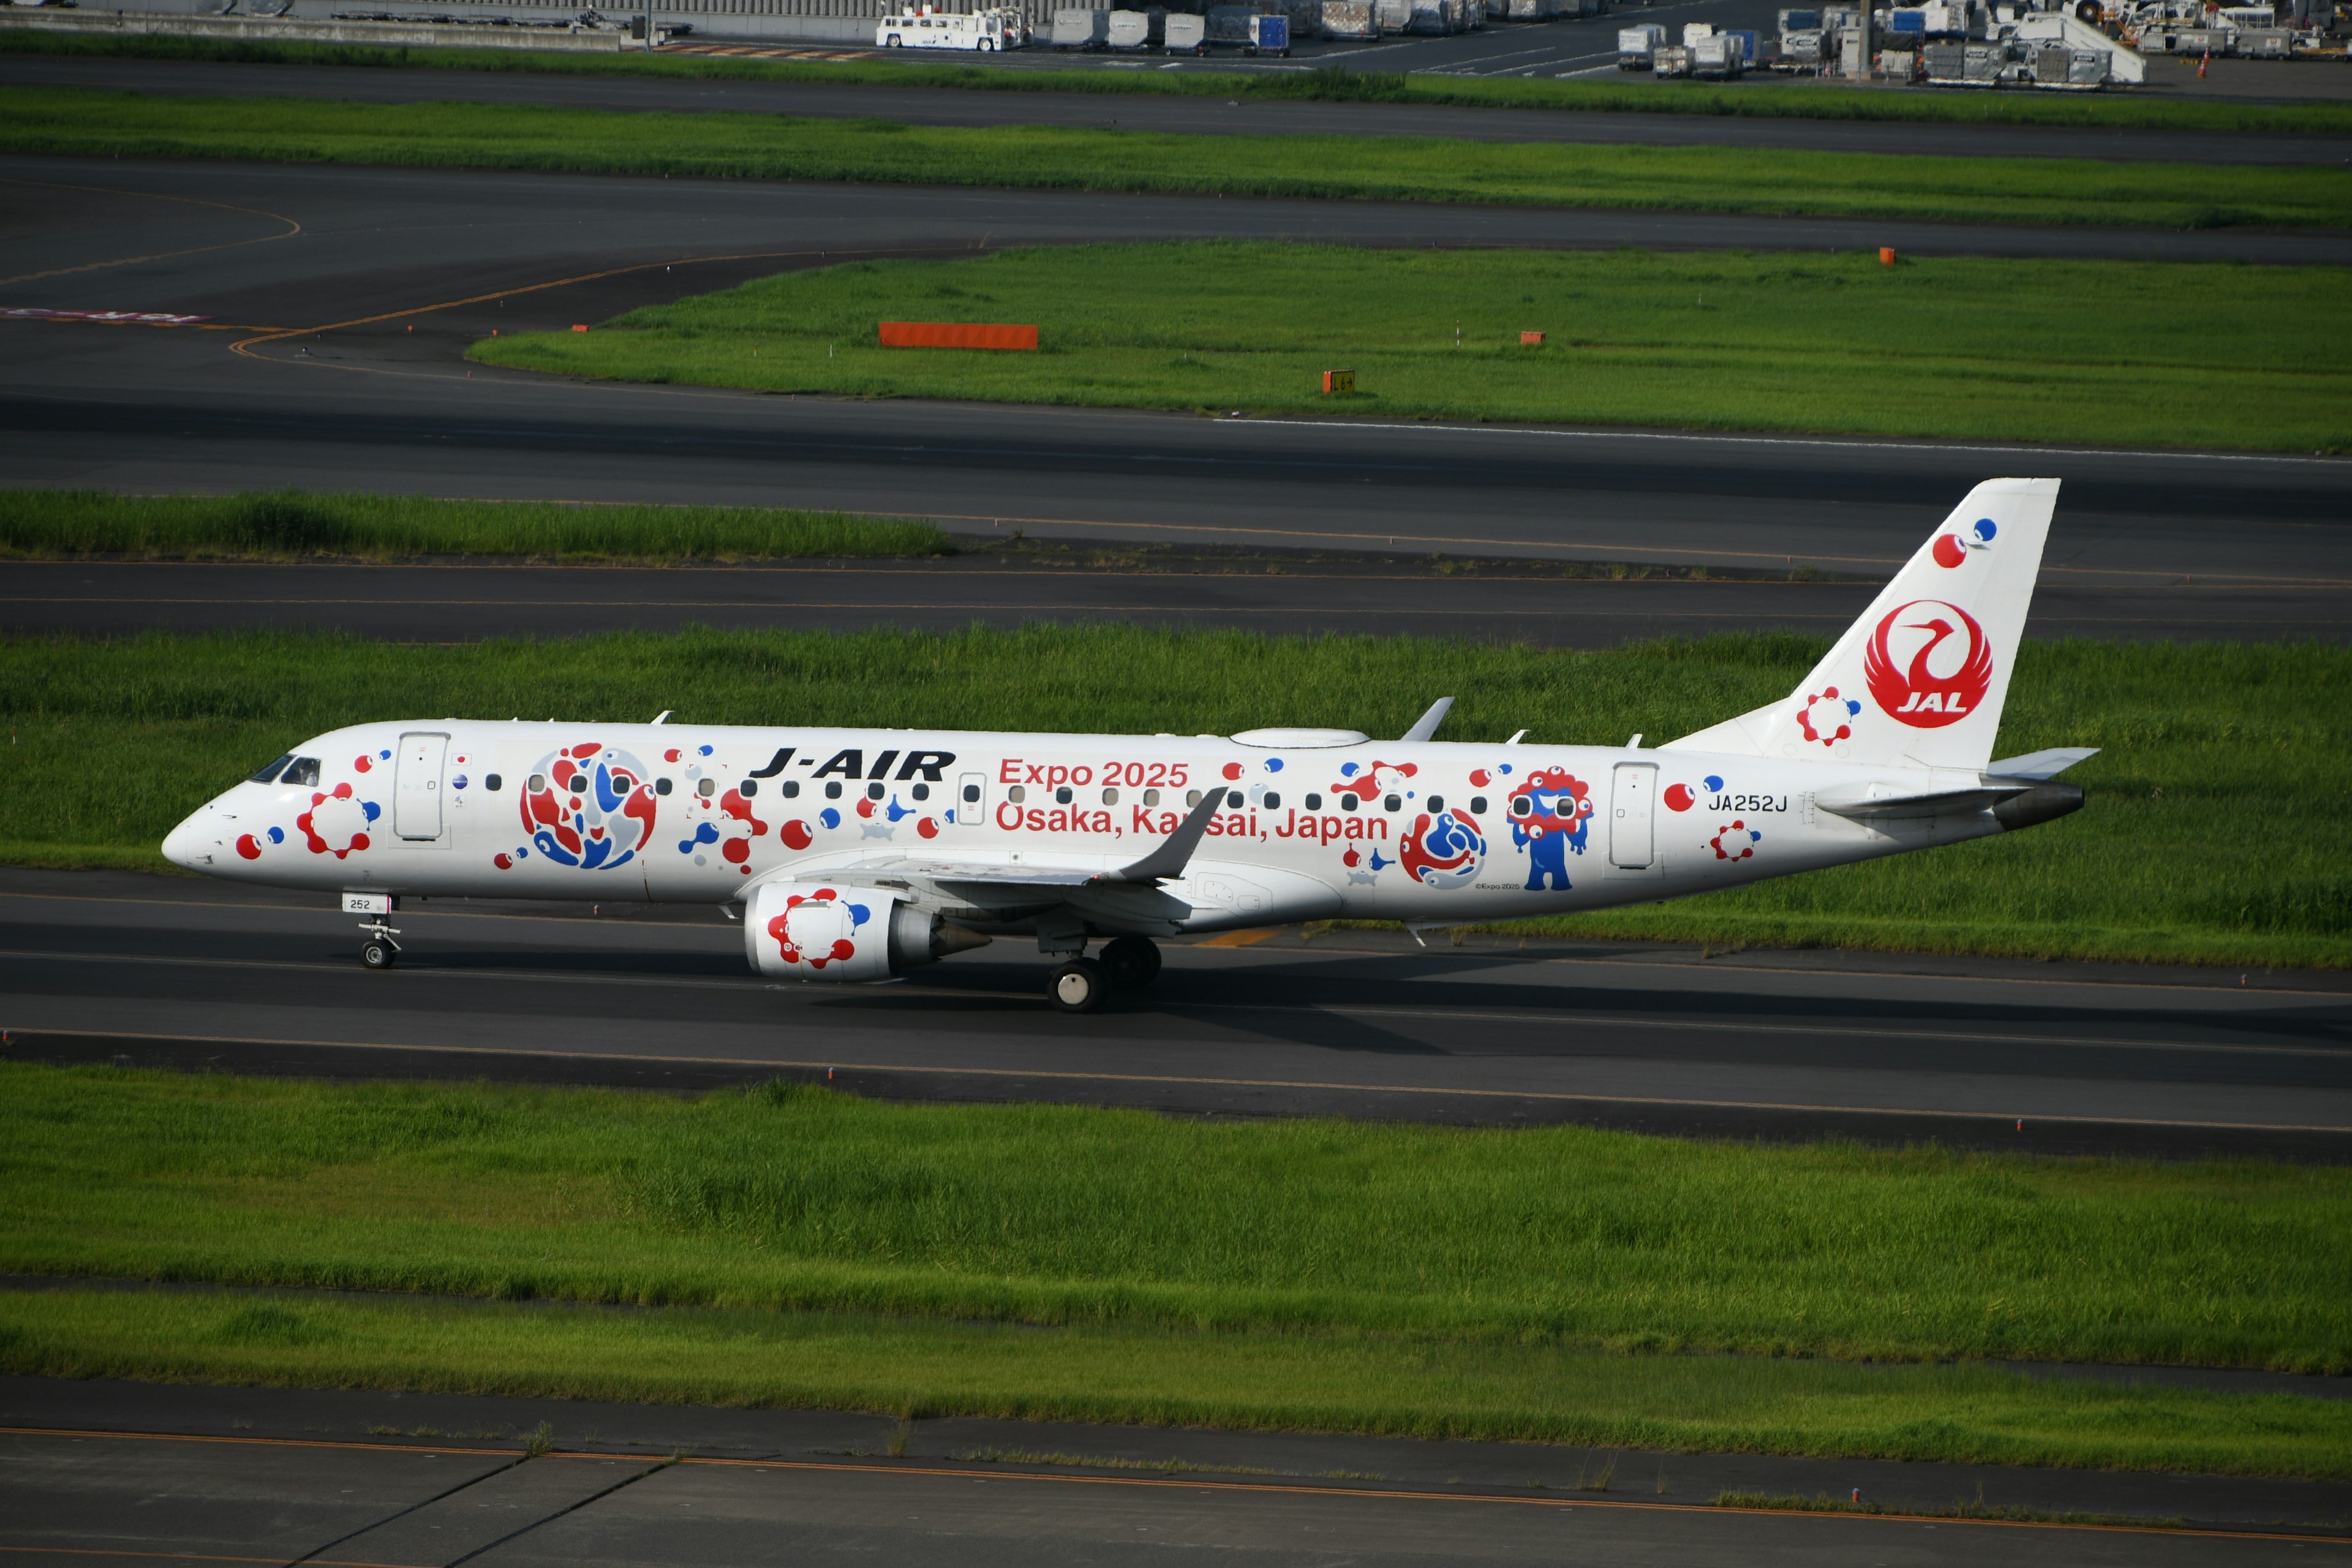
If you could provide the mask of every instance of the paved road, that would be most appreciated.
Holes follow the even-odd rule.
[[[724,110],[846,118],[877,117],[910,124],[974,126],[1039,124],[1199,134],[1414,135],[1489,141],[1727,146],[1929,154],[2274,164],[2352,164],[2352,138],[1633,113],[1576,112],[1039,91],[971,91],[799,82],[349,68],[158,60],[0,56],[0,86],[80,87],[162,96],[195,94],[407,102],[439,100],[666,112]]]
[[[837,1552],[913,1564],[1166,1562],[1171,1551],[1211,1549],[1244,1563],[1402,1564],[1475,1561],[1629,1564],[1972,1563],[2212,1564],[2345,1562],[2352,1490],[2340,1484],[1955,1466],[933,1418],[900,1429],[887,1416],[807,1411],[751,1411],[401,1393],[209,1388],[15,1377],[0,1381],[0,1542],[15,1561],[89,1562],[88,1554],[431,1564],[489,1545],[478,1563],[704,1563],[770,1560],[785,1539],[800,1558]],[[1855,1488],[1885,1508],[1945,1508],[1979,1500],[1996,1507],[2185,1519],[2246,1536],[2029,1529],[1937,1521],[1747,1514],[1709,1506],[1719,1491],[1842,1495]],[[1053,1454],[1089,1463],[1014,1464],[974,1458],[979,1450]],[[556,1451],[526,1460],[520,1436],[546,1423]],[[1584,1485],[1607,1468],[1615,1484],[1604,1494]]]
[[[670,631],[689,626],[844,631],[881,625],[941,629],[1108,621],[1296,632],[1459,637],[1550,647],[1609,647],[1634,638],[1785,629],[1833,637],[1868,605],[1874,583],[1560,577],[1526,562],[1450,574],[1394,557],[1299,562],[1275,552],[1132,565],[1089,563],[1094,551],[1068,557],[983,555],[901,563],[824,562],[648,569],[438,563],[387,565],[110,562],[17,563],[0,589],[0,631],[114,636],[152,629],[194,632],[248,627],[317,628],[401,641],[466,642],[490,637],[577,635],[618,629]],[[2082,584],[2063,577],[2037,593],[2028,637],[2256,640],[2352,637],[2352,594],[2250,584]]]
[[[2352,574],[2352,463],[2336,460],[1619,431],[1207,419],[1134,412],[943,404],[867,404],[692,389],[574,384],[464,367],[462,345],[494,328],[559,326],[774,269],[864,253],[961,254],[974,245],[1238,233],[1380,243],[1583,244],[1596,215],[976,191],[922,193],[845,186],[25,159],[11,165],[9,223],[0,224],[0,304],[183,310],[256,329],[357,324],[232,349],[255,332],[11,321],[0,381],[0,470],[11,482],[157,491],[293,486],[483,496],[780,503],[929,516],[954,529],[1104,541],[1464,553],[1883,575],[1977,479],[1998,472],[2054,472],[2068,481],[2044,582],[2121,596],[2069,611],[2199,637],[2268,620],[2335,636]]]
[[[745,968],[740,929],[716,910],[434,903],[402,911],[408,956],[386,973],[360,968],[355,928],[318,898],[178,879],[0,870],[0,1023],[29,1056],[346,1076],[483,1076],[685,1088],[796,1075],[888,1097],[1131,1104],[1190,1113],[1332,1114],[1467,1122],[1588,1121],[1670,1133],[1919,1140],[2041,1151],[2231,1152],[2337,1160],[2352,1155],[2352,980],[2177,971],[1783,952],[1703,959],[1686,948],[1472,938],[1423,950],[1402,935],[1280,933],[1170,944],[1168,970],[1151,992],[1081,1018],[1049,1012],[1034,949],[1010,938],[877,990],[770,984]]]

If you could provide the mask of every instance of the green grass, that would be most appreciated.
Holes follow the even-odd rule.
[[[1485,1131],[1322,1121],[1206,1123],[1093,1108],[889,1106],[783,1085],[694,1099],[479,1085],[336,1085],[0,1065],[0,1271],[652,1306],[657,1313],[123,1295],[0,1295],[0,1366],[54,1373],[382,1383],[606,1397],[739,1401],[1968,1458],[2352,1475],[2352,1405],[2029,1380],[1944,1360],[2002,1355],[2344,1369],[2352,1360],[2352,1172],[2255,1164],[2160,1165],[1909,1151],[1699,1144],[1570,1128]]]
[[[132,556],[274,558],[324,555],[378,558],[435,554],[516,556],[572,561],[677,561],[801,557],[897,557],[947,553],[952,549],[943,532],[925,522],[780,509],[458,500],[418,497],[278,492],[226,496],[122,496],[93,491],[0,489],[0,557],[100,553]]]
[[[2315,299],[2345,291],[2345,270],[2165,263],[1939,258],[1883,267],[1874,256],[1501,250],[1469,253],[1212,241],[1030,248],[954,261],[866,261],[783,274],[620,317],[613,331],[505,334],[474,345],[477,361],[577,375],[831,394],[1421,418],[1501,419],[2312,451],[2352,447],[2352,372],[2340,347],[2289,311],[2247,319],[2225,332],[2157,331],[2126,300],[2241,297],[2272,289]],[[1037,353],[880,348],[876,323],[898,319],[1025,321],[1041,327]],[[1354,395],[1322,396],[1319,372],[1339,366],[1358,372]],[[1549,334],[1540,348],[1519,343],[1528,330]]]
[[[1733,1451],[2342,1479],[2352,1474],[2352,1415],[2341,1402],[2041,1381],[1976,1366],[1864,1367],[1826,1362],[1632,1356],[1556,1346],[1507,1346],[1242,1332],[1187,1333],[1090,1326],[1045,1329],[830,1313],[671,1309],[624,1313],[422,1300],[274,1300],[69,1290],[0,1292],[0,1370],[20,1374],[240,1384],[362,1387],[698,1405],[858,1409],[882,1413],[1552,1442],[1673,1451]],[[1625,1458],[1608,1489],[1640,1496],[1660,1465]],[[1039,1455],[1034,1462],[1086,1463],[1087,1455]],[[559,1445],[583,1433],[560,1425],[547,1436]]]
[[[1869,216],[1941,221],[2183,226],[2352,225],[2352,173],[2330,166],[2232,166],[2038,159],[1952,158],[1775,150],[1477,142],[1425,138],[1282,135],[1218,137],[1031,126],[977,129],[720,112],[677,114],[452,103],[392,105],[278,100],[161,98],[72,89],[17,88],[0,100],[0,151],[86,155],[180,157],[945,184]]]
[[[672,54],[572,55],[468,48],[391,48],[156,37],[122,37],[44,34],[0,30],[0,52],[572,75],[646,75],[684,79],[863,84],[975,90],[1433,104],[1475,107],[1948,123],[1988,123],[2293,134],[2341,134],[2352,128],[2352,107],[2332,103],[2273,104],[2242,101],[2196,101],[2131,95],[1898,91],[1821,85],[1717,87],[1694,82],[1534,80],[1337,70],[1160,73],[1078,67],[1043,71],[887,60],[813,63]]]
[[[1340,724],[1395,735],[1436,695],[1458,695],[1447,738],[1498,738],[1526,725],[1539,741],[1616,745],[1628,734],[1679,735],[1787,694],[1826,646],[1813,637],[1729,637],[1587,652],[1407,637],[1297,639],[1097,626],[961,633],[686,633],[445,647],[392,646],[324,635],[152,636],[116,642],[27,638],[0,644],[0,706],[15,743],[0,749],[0,797],[11,802],[0,858],[18,863],[161,867],[154,846],[194,806],[305,737],[351,722],[426,714],[642,720],[668,708],[698,721],[1224,733],[1261,724]],[[2075,743],[2105,751],[2068,774],[2089,791],[2084,811],[2029,831],[1663,905],[1538,922],[1534,929],[1597,935],[2290,966],[2352,964],[2352,889],[2336,827],[2352,811],[2343,759],[2352,749],[2352,649],[2308,645],[2064,644],[2025,643],[2000,729],[2001,755]]]

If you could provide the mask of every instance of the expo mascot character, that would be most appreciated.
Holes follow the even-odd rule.
[[[1508,806],[1514,842],[1528,850],[1531,864],[1526,890],[1570,889],[1566,856],[1572,850],[1580,856],[1585,851],[1589,821],[1593,810],[1587,785],[1562,768],[1547,768],[1529,774],[1513,791]]]

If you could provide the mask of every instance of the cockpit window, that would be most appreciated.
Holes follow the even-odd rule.
[[[285,771],[278,782],[284,784],[315,787],[319,784],[320,763],[317,758],[297,757]]]
[[[278,774],[294,758],[293,753],[284,753],[250,775],[249,782],[268,784],[275,782]]]

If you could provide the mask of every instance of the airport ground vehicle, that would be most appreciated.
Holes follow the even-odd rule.
[[[389,966],[400,950],[391,919],[403,897],[640,900],[719,904],[741,918],[748,959],[760,973],[824,984],[882,981],[993,937],[1029,936],[1053,963],[1052,1004],[1080,1012],[1158,972],[1157,938],[1338,917],[1396,920],[1420,929],[1650,901],[2020,830],[2075,810],[2083,792],[2054,776],[2091,752],[2067,749],[1994,761],[1991,750],[2059,488],[2056,479],[1994,479],[1974,489],[1802,682],[1784,699],[1658,747],[1435,739],[1450,697],[1393,742],[1339,728],[1269,728],[1193,737],[714,725],[445,720],[362,722],[307,740],[186,818],[163,846],[174,863],[208,875],[331,894],[368,919],[363,962]]]
[[[877,24],[876,41],[878,47],[939,48],[986,53],[1021,47],[1027,41],[1024,27],[1016,13],[1000,8],[966,13],[944,13],[927,6],[917,10],[885,15]]]

